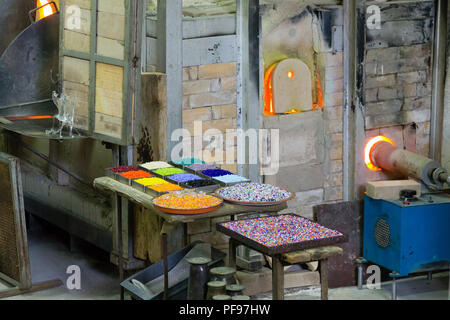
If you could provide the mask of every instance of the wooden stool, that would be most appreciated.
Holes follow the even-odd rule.
[[[330,246],[326,247],[323,247],[294,252],[288,253],[282,255],[282,260],[284,263],[293,264],[306,263],[315,261],[319,261],[320,265],[321,299],[324,300],[328,300],[328,258],[333,256],[342,255],[343,253],[343,249],[339,247],[335,246]]]

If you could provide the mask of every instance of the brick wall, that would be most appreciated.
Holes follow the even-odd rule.
[[[407,125],[413,123],[421,124],[428,123],[430,119],[431,95],[431,43],[408,46],[384,48],[368,50],[366,58],[366,81],[365,85],[366,115],[366,127],[370,129],[396,125]]]
[[[194,121],[202,121],[203,133],[209,129],[217,129],[224,133],[228,130],[235,130],[237,127],[237,108],[236,104],[237,98],[237,74],[236,63],[228,63],[224,64],[218,64],[187,67],[183,69],[183,128],[188,129],[193,137],[194,133]],[[222,218],[217,219],[207,219],[194,223],[188,224],[188,233],[190,241],[202,240],[210,243],[217,248],[225,248],[228,244],[227,237],[215,231],[215,224],[226,221]],[[235,141],[232,145],[228,145],[224,142],[223,150],[224,152],[224,161],[215,162],[211,157],[216,155],[208,149],[208,143],[204,142],[202,146],[203,154],[203,160],[209,163],[215,163],[224,169],[237,174],[237,146]],[[234,163],[226,163],[227,160]],[[230,156],[226,158],[227,152]]]
[[[319,204],[339,201],[343,200],[343,116],[344,84],[343,52],[334,53],[327,42],[323,41],[324,37],[313,32],[313,17],[304,4],[294,9],[287,3],[280,3],[276,8],[270,7],[263,11],[263,50],[265,66],[267,69],[275,59],[296,58],[306,63],[314,75],[319,74],[318,78],[314,77],[312,85],[317,92],[316,81],[320,81],[324,102],[323,109],[308,111],[293,115],[279,115],[272,117],[264,117],[264,128],[280,129],[280,143],[281,147],[280,162],[280,169],[277,175],[265,177],[265,182],[285,187],[296,193],[296,198],[289,203],[286,213],[295,213],[308,218],[313,218],[313,207]],[[338,21],[339,9],[334,12],[334,21]],[[297,19],[290,19],[295,12]],[[301,30],[301,37],[294,31]],[[323,29],[324,34],[331,30]],[[319,102],[314,99],[313,103]]]
[[[391,4],[381,5],[383,22],[381,30],[368,32],[368,48],[365,58],[365,113],[366,139],[379,135],[385,135],[392,139],[397,146],[429,157],[430,133],[431,101],[432,69],[432,35],[434,8],[432,2],[427,3]],[[383,172],[371,172],[367,170],[367,181],[394,178]]]
[[[228,130],[235,130],[237,127],[237,109],[236,105],[237,95],[236,63],[228,63],[224,64],[220,64],[196,66],[183,68],[183,127],[190,130],[191,135],[194,135],[194,121],[202,121],[203,133],[210,129],[217,129],[224,133]],[[203,153],[205,162],[212,163],[216,162],[221,168],[237,173],[236,157],[237,149],[236,142],[231,145],[224,145],[224,160],[217,162],[209,156],[209,152],[206,141],[201,148],[208,151]],[[225,152],[235,156],[225,158]],[[234,163],[225,163],[228,160]],[[212,152],[212,156],[216,155]]]
[[[324,173],[325,177],[324,186],[324,201],[326,202],[343,200],[343,114],[344,92],[344,81],[343,54],[342,52],[334,54],[326,51],[319,56],[319,64],[323,66],[322,76],[324,84],[324,107],[323,111],[324,115],[324,120],[325,150]]]

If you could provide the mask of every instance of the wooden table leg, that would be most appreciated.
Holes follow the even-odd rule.
[[[328,300],[328,259],[322,259],[324,260],[320,260],[320,272],[321,290],[321,300]]]
[[[188,244],[188,227],[186,223],[183,223],[183,234],[182,247],[185,248]]]
[[[162,236],[162,244],[161,242],[162,248],[162,253],[164,265],[164,300],[168,300],[168,294],[169,286],[168,282],[169,278],[168,271],[168,240],[167,242],[168,237],[167,233],[163,233]]]
[[[229,240],[229,267],[236,268],[236,256],[238,243],[234,240],[231,237]]]
[[[121,196],[117,195],[116,194],[117,200],[116,204],[117,208],[117,224],[118,246],[118,259],[119,275],[120,283],[122,283],[124,279],[123,260],[123,250],[122,217],[122,200]],[[124,289],[120,284],[120,300],[124,300]]]
[[[281,257],[279,256],[272,256],[272,290],[273,300],[284,300],[284,268],[281,261]]]

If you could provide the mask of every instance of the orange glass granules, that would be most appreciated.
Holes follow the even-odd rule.
[[[180,191],[185,189],[177,185],[173,184],[165,184],[161,186],[163,188],[168,191]]]
[[[175,193],[170,193],[157,198],[153,201],[155,205],[165,208],[170,209],[189,210],[204,209],[220,205],[223,201],[218,198],[213,196],[197,193],[190,192],[188,193],[177,192]]]
[[[135,179],[152,177],[153,176],[149,173],[145,171],[141,170],[137,171],[131,171],[123,173],[120,175],[122,176],[129,179]]]
[[[179,191],[184,190],[183,188],[177,185],[168,183],[170,184],[166,184],[155,186],[148,186],[148,188],[157,192],[162,192]]]

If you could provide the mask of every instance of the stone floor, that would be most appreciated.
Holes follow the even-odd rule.
[[[13,300],[22,300],[26,299],[41,300],[113,300],[119,298],[119,284],[117,272],[113,266],[109,263],[107,254],[87,244],[79,242],[71,252],[69,239],[66,234],[42,222],[34,220],[33,226],[29,234],[30,253],[33,283],[56,279],[63,280],[64,285],[58,288],[26,295],[9,298]],[[448,271],[440,274],[435,274],[431,282],[424,277],[419,277],[400,280],[398,288],[399,300],[448,300]],[[330,300],[390,300],[390,283],[383,283],[381,290],[358,290],[354,287],[335,289],[330,290]],[[315,287],[292,290],[286,290],[286,300],[318,300],[320,296],[320,289]],[[65,284],[69,276],[66,271],[70,265],[78,265],[81,270],[81,290],[68,290]],[[265,300],[272,298],[270,294],[263,294],[254,298]],[[0,290],[6,288],[0,284]]]

